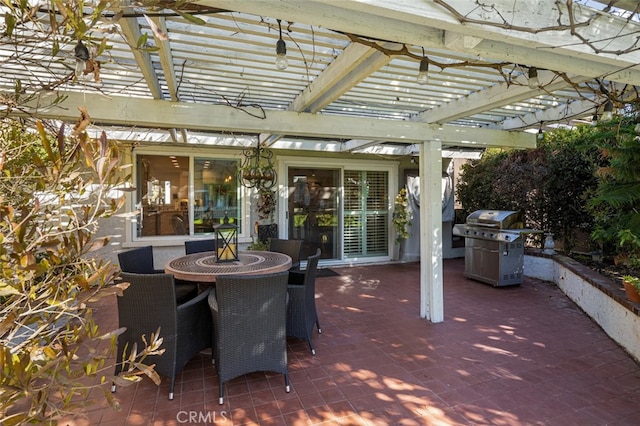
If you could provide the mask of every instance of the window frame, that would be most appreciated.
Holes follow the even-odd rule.
[[[189,227],[187,235],[138,236],[136,230],[137,217],[132,217],[126,229],[126,240],[136,243],[146,242],[163,245],[181,244],[188,239],[211,238],[212,234],[194,234],[194,224],[195,178],[195,158],[204,159],[209,158],[217,160],[230,160],[237,161],[239,166],[241,160],[236,150],[223,149],[217,148],[209,150],[201,147],[179,146],[163,147],[140,146],[132,148],[130,162],[132,169],[132,182],[137,182],[139,171],[136,165],[138,155],[170,156],[175,155],[188,158],[188,207]],[[238,206],[241,216],[241,226],[238,230],[238,241],[243,243],[251,242],[251,229],[250,222],[251,210],[249,191],[239,183],[239,195]],[[138,191],[133,191],[128,195],[129,211],[136,211]]]

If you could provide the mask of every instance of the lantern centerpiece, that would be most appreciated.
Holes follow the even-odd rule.
[[[229,218],[226,211],[225,212],[224,218],[221,224],[214,225],[215,237],[217,250],[216,254],[217,258],[217,262],[225,262],[238,261],[238,226],[229,222]]]

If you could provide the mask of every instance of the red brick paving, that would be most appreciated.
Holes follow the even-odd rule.
[[[119,388],[115,395],[123,407],[119,413],[99,403],[83,415],[59,423],[71,425],[164,425],[198,424],[243,425],[498,425],[619,426],[640,424],[640,367],[552,284],[527,278],[521,286],[496,288],[463,278],[464,259],[444,261],[445,322],[436,325],[419,318],[419,264],[405,264],[336,268],[339,276],[317,278],[317,303],[323,334],[313,337],[317,355],[312,356],[305,342],[289,340],[289,360],[292,391],[286,394],[282,375],[257,373],[236,379],[227,385],[224,406],[218,405],[218,379],[208,357],[202,354],[191,361],[177,380],[175,400],[169,402],[167,379],[158,387],[148,380],[129,388]],[[117,326],[114,301],[101,307],[95,315],[105,328]]]

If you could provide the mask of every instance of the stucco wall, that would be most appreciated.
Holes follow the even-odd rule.
[[[524,272],[526,276],[553,282],[575,303],[601,327],[606,333],[629,353],[636,361],[640,362],[640,306],[628,301],[619,285],[602,276],[567,257],[558,255],[550,256],[525,255],[524,264]]]

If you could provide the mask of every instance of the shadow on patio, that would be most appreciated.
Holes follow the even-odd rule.
[[[158,389],[150,380],[129,388],[119,388],[116,394],[122,405],[120,413],[100,406],[92,407],[85,417],[61,424],[75,425],[168,425],[191,424],[262,425],[565,425],[640,425],[640,367],[552,284],[527,278],[522,286],[496,288],[463,278],[464,259],[444,261],[445,322],[436,325],[419,318],[419,264],[399,264],[334,269],[340,275],[317,278],[317,302],[323,334],[313,336],[317,354],[314,358],[303,341],[289,340],[289,357],[292,391],[285,394],[282,375],[255,374],[234,380],[227,386],[225,405],[218,405],[217,378],[208,356],[203,354],[191,361],[177,381],[175,399],[169,402],[166,378]],[[115,303],[99,308],[96,317],[103,327],[116,327]]]

